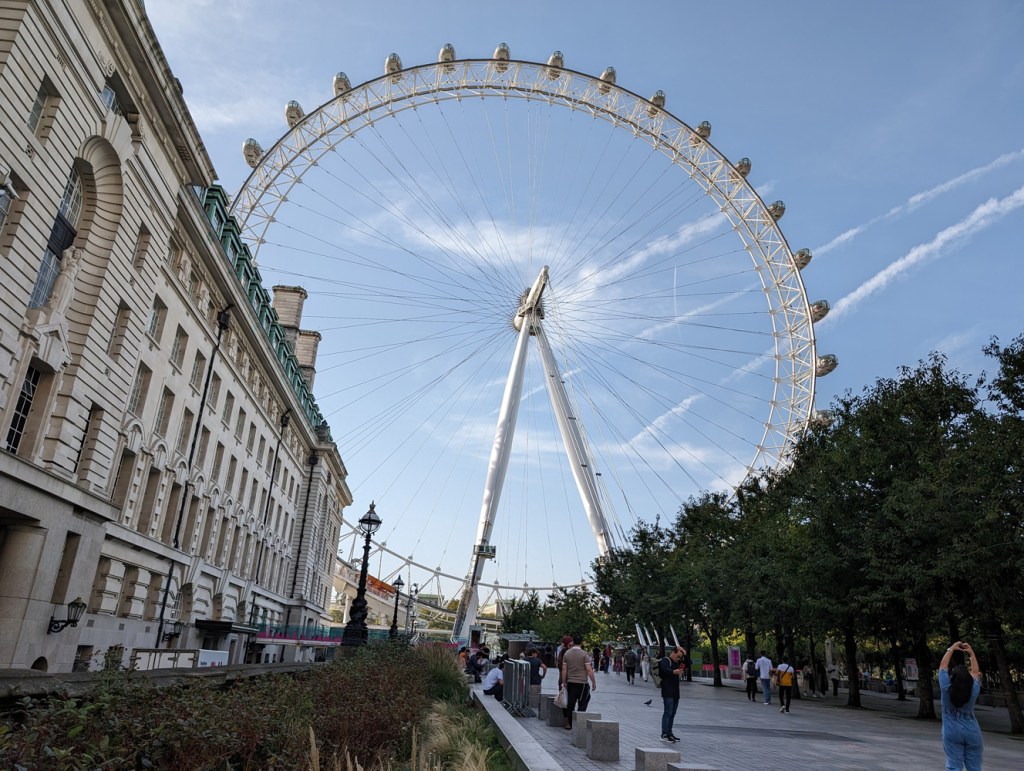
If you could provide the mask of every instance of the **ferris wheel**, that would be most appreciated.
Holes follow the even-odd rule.
[[[380,578],[416,570],[423,585],[452,575],[450,564],[471,555],[471,567],[461,584],[463,622],[471,622],[477,587],[497,592],[571,584],[638,519],[672,518],[685,497],[701,490],[732,488],[757,468],[777,466],[814,412],[815,379],[836,368],[835,356],[817,356],[813,327],[830,309],[826,301],[809,302],[801,274],[811,259],[810,250],[791,251],[778,225],[786,206],[765,203],[749,180],[750,160],[731,162],[712,144],[710,123],[689,126],[667,110],[664,92],[645,99],[619,86],[611,66],[597,77],[568,69],[558,51],[544,63],[514,60],[504,43],[487,59],[458,59],[451,44],[443,46],[436,63],[407,68],[391,53],[381,76],[354,87],[343,72],[333,79],[334,96],[308,115],[296,101],[286,105],[287,131],[267,151],[251,138],[242,147],[252,172],[233,200],[232,212],[266,281],[302,285],[309,293],[303,322],[323,335],[316,376],[317,398],[331,423],[357,498],[376,499],[386,526],[375,548]],[[485,584],[482,565],[490,558],[500,566],[498,578]]]

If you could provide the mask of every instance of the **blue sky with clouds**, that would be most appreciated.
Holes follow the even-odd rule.
[[[819,353],[836,353],[840,368],[818,382],[818,407],[825,408],[834,395],[869,383],[940,349],[956,367],[975,374],[988,364],[979,350],[993,334],[1006,341],[1024,330],[1021,239],[1024,224],[1024,5],[1014,0],[970,2],[748,2],[556,3],[525,0],[511,5],[480,2],[278,2],[274,0],[146,0],[147,10],[226,190],[235,191],[249,173],[239,148],[248,136],[270,147],[284,131],[283,105],[295,98],[309,111],[332,96],[331,77],[343,69],[355,84],[380,76],[387,53],[398,52],[406,66],[434,61],[441,44],[451,41],[460,57],[488,57],[499,42],[508,42],[514,58],[543,62],[556,49],[564,52],[567,67],[596,75],[612,64],[621,86],[642,95],[665,90],[668,110],[692,126],[706,119],[714,125],[713,143],[727,158],[751,157],[751,181],[766,199],[784,199],[788,209],[781,225],[792,248],[810,247],[816,256],[803,275],[811,299],[828,299],[833,313],[816,327]],[[457,537],[440,548],[424,534],[399,548],[417,548],[461,574],[469,553]],[[465,519],[426,527],[460,532],[471,541],[479,504],[466,505]],[[359,511],[384,484],[378,476],[373,490],[360,487],[359,466],[349,463]],[[331,351],[327,332],[321,350]],[[523,583],[520,571],[506,577]]]

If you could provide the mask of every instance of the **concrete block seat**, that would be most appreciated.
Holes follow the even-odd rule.
[[[572,745],[580,748],[586,748],[587,744],[586,739],[586,735],[588,728],[588,720],[601,720],[601,713],[581,712],[575,712],[573,715],[573,722],[571,736],[571,741]]]
[[[661,747],[655,748],[635,748],[635,771],[667,771],[669,764],[681,761],[681,753],[677,750]]]
[[[587,720],[588,729],[586,733],[586,754],[589,759],[602,761],[619,761],[619,724],[616,720]]]
[[[541,694],[540,699],[540,704],[537,717],[543,721],[547,721],[551,710],[556,708],[553,707],[554,694]]]
[[[713,767],[704,765],[685,763],[679,762],[681,763],[669,763],[667,767],[667,771],[719,771]]]
[[[554,697],[551,697],[552,702],[548,708],[547,725],[553,727],[563,727],[565,720],[562,708],[556,707],[553,703]]]

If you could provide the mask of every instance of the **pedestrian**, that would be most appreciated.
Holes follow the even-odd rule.
[[[623,664],[625,671],[627,684],[634,685],[635,683],[635,678],[637,662],[637,656],[635,651],[631,648],[626,650],[626,652],[623,658]]]
[[[564,721],[564,728],[569,731],[572,727],[572,716],[578,705],[580,711],[585,711],[589,703],[591,692],[596,690],[596,678],[590,657],[585,650],[581,647],[582,639],[580,635],[576,635],[571,638],[570,647],[563,654],[561,679],[567,690],[568,702],[567,707],[563,709]],[[589,678],[592,688],[586,687]]]
[[[746,694],[749,701],[756,702],[757,698],[757,687],[758,671],[751,654],[748,654],[743,666],[746,683]]]
[[[679,678],[684,670],[683,659],[686,651],[680,647],[676,647],[669,654],[658,662],[664,708],[662,719],[662,728],[661,741],[675,743],[680,740],[674,734],[673,729],[674,719],[678,708],[680,696],[680,683]]]
[[[801,671],[803,688],[802,691],[804,698],[812,699],[815,698],[816,685],[814,669],[810,660],[806,660]]]
[[[558,647],[556,664],[559,674],[559,682],[558,680],[559,689],[564,685],[564,681],[562,677],[562,670],[563,658],[566,651],[571,647],[573,637],[566,635],[562,637],[560,646]]]
[[[761,656],[756,660],[755,665],[757,669],[764,697],[763,703],[767,705],[771,703],[771,675],[774,668],[771,659],[768,657],[766,652],[762,651]]]
[[[820,658],[814,663],[815,671],[815,679],[818,691],[818,698],[824,699],[827,695],[828,689],[828,679],[825,665]]]
[[[969,643],[959,641],[952,644],[946,651],[939,665],[939,683],[942,708],[942,739],[947,771],[980,771],[982,763],[983,739],[974,711],[974,706],[980,692],[981,671],[977,657]],[[970,672],[963,663],[950,668],[950,661],[954,653],[958,651],[970,656]]]
[[[612,650],[610,644],[605,646],[601,663],[602,671],[606,674],[610,672],[612,657]]]
[[[780,713],[789,713],[793,687],[795,680],[795,669],[788,661],[788,656],[782,656],[782,662],[776,670],[779,688],[779,697],[781,706]]]
[[[827,674],[832,684],[832,693],[833,697],[838,697],[839,685],[840,680],[839,677],[839,671],[837,663],[833,660],[829,662],[827,669]]]
[[[646,649],[642,649],[640,660],[640,665],[642,677],[645,683],[649,681],[651,665],[650,658]]]
[[[503,701],[503,674],[504,660],[498,660],[485,677],[483,683],[483,692],[487,695],[493,695],[496,700]]]
[[[539,650],[534,647],[526,649],[526,660],[530,667],[530,685],[540,686],[548,668],[546,664],[539,658]]]

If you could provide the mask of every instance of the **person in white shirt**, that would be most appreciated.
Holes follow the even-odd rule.
[[[488,695],[492,695],[500,702],[503,698],[503,671],[504,661],[502,660],[488,672],[483,681],[483,692]]]
[[[764,704],[768,705],[771,704],[771,676],[774,668],[771,660],[763,650],[762,653],[755,663],[760,681],[764,698]]]

